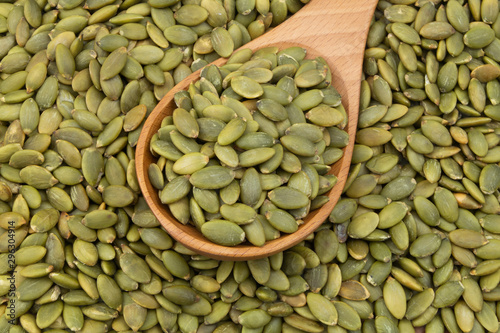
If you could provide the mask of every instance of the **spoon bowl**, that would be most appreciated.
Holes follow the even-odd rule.
[[[277,46],[280,50],[292,46],[299,46],[307,49],[307,58],[323,57],[331,68],[333,85],[341,95],[343,105],[348,115],[348,125],[345,129],[349,136],[349,143],[344,149],[343,157],[333,165],[329,173],[337,176],[338,182],[327,194],[330,200],[320,208],[309,213],[295,233],[283,234],[280,238],[266,242],[263,246],[259,247],[246,243],[232,247],[221,246],[208,240],[192,224],[184,225],[176,220],[159,198],[158,192],[151,184],[148,177],[148,166],[156,160],[150,152],[150,139],[157,132],[164,117],[171,114],[176,107],[173,97],[176,92],[187,89],[190,83],[199,79],[199,71],[192,74],[178,84],[164,96],[146,120],[136,147],[136,171],[141,190],[147,203],[158,220],[170,235],[189,249],[208,257],[220,260],[250,260],[269,256],[291,247],[303,240],[325,221],[340,197],[348,174],[354,145],[358,114],[363,56],[368,30],[377,0],[312,0],[307,5],[282,24],[242,47],[255,51],[263,47]],[[225,64],[227,60],[221,58],[212,63],[218,66]]]

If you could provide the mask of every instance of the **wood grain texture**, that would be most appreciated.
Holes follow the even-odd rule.
[[[243,244],[235,247],[226,247],[211,243],[202,236],[200,232],[190,225],[183,225],[173,218],[167,207],[160,202],[157,191],[148,180],[148,166],[156,160],[150,152],[150,139],[157,132],[164,117],[171,114],[175,108],[173,97],[177,91],[187,89],[190,82],[199,78],[199,72],[193,73],[173,88],[159,103],[149,116],[142,130],[136,149],[136,163],[137,175],[142,193],[150,208],[169,234],[188,248],[212,258],[222,260],[249,260],[268,256],[287,249],[303,240],[325,221],[341,195],[349,170],[357,125],[363,57],[367,34],[377,0],[312,0],[307,5],[282,24],[244,46],[253,50],[272,45],[277,46],[281,49],[292,46],[301,46],[307,49],[307,59],[321,56],[328,62],[333,74],[333,85],[342,96],[342,102],[348,113],[349,121],[347,129],[350,140],[349,144],[344,150],[344,157],[332,166],[331,173],[338,176],[338,184],[328,193],[330,201],[319,209],[310,213],[296,232],[292,234],[283,235],[279,239],[267,242],[261,247]],[[219,59],[213,63],[221,66],[227,59]]]

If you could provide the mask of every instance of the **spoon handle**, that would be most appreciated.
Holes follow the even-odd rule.
[[[265,34],[263,41],[266,45],[287,43],[301,44],[315,50],[327,60],[341,58],[345,58],[345,74],[354,66],[348,65],[353,61],[358,60],[363,55],[367,33],[376,4],[378,0],[311,0],[306,6],[280,25]],[[244,47],[254,48],[253,43],[259,44],[259,38]]]

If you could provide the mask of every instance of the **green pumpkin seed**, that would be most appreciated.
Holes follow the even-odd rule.
[[[235,223],[223,220],[212,220],[202,224],[201,231],[205,237],[214,242],[221,245],[228,246],[233,246],[239,244],[244,241],[245,231]]]

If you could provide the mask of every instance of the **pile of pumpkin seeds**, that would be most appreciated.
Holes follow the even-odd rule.
[[[268,258],[245,262],[217,261],[193,253],[172,239],[160,226],[140,194],[134,170],[134,148],[144,118],[174,83],[220,55],[228,56],[227,41],[222,49],[215,36],[230,35],[234,49],[300,9],[301,1],[165,0],[136,1],[78,0],[20,0],[15,3],[0,2],[0,139],[0,332],[271,332],[413,332],[415,327],[424,325],[427,332],[497,332],[500,313],[499,130],[500,19],[497,0],[380,0],[367,41],[358,132],[351,171],[342,199],[320,229],[297,246]],[[17,247],[13,272],[9,260],[9,245]]]
[[[160,157],[159,163],[149,165],[150,182],[158,189],[161,202],[168,205],[172,214],[183,224],[190,222],[208,239],[220,245],[233,246],[248,240],[252,245],[261,246],[267,241],[278,238],[281,233],[293,233],[311,209],[317,209],[330,200],[326,193],[336,184],[337,176],[328,173],[331,165],[343,156],[342,148],[348,144],[348,133],[342,130],[347,124],[347,116],[339,94],[331,84],[332,74],[323,58],[306,59],[306,50],[300,47],[292,47],[279,51],[278,47],[268,47],[254,52],[246,48],[235,52],[220,69],[213,64],[201,70],[201,79],[191,84],[187,90],[177,92],[174,97],[177,107],[172,114],[163,119],[160,129],[151,139],[151,150]],[[163,171],[168,179],[164,180]]]
[[[339,264],[344,284],[353,280],[362,285],[346,297],[364,321],[361,325],[363,332],[412,332],[411,327],[425,326],[425,332],[497,332],[499,328],[500,306],[500,269],[500,206],[499,202],[500,168],[500,122],[500,82],[500,25],[498,1],[425,1],[379,1],[369,33],[365,53],[358,129],[350,174],[343,197],[330,216],[340,242],[345,241],[344,256]]]

